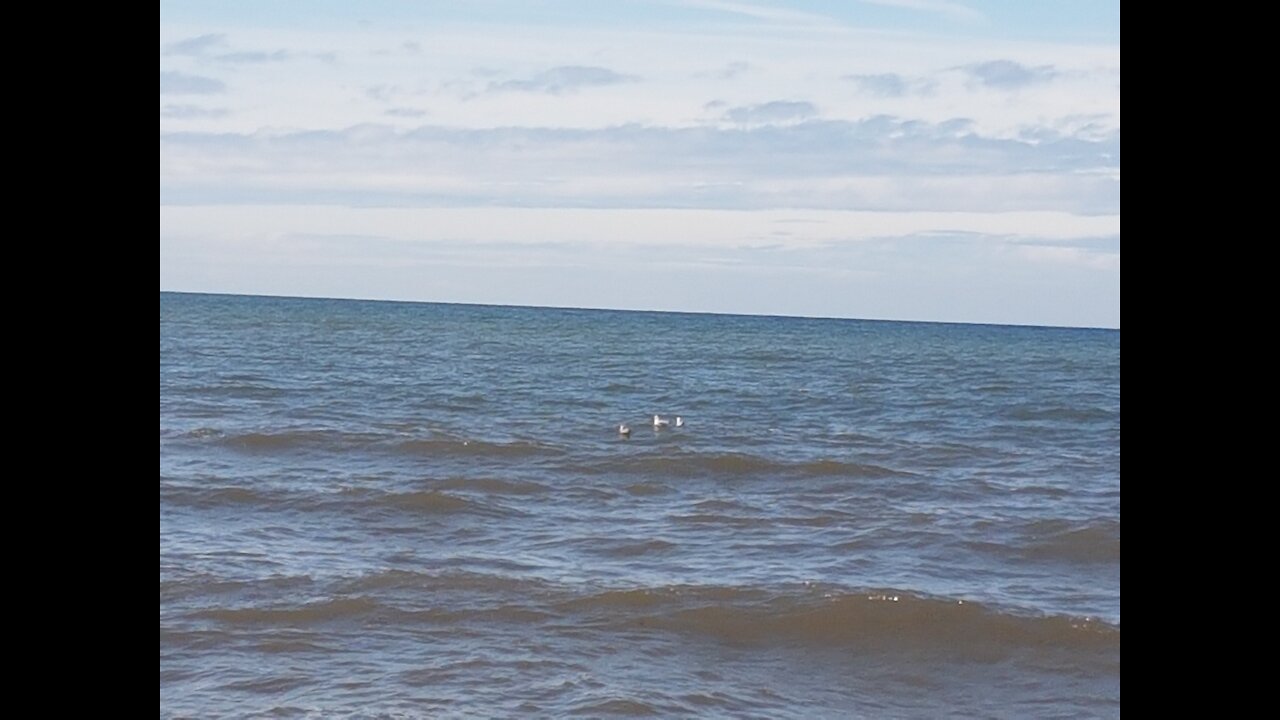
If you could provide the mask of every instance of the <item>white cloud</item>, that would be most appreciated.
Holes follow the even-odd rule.
[[[378,119],[387,108],[371,97],[353,103],[352,95],[370,87],[398,88],[403,94],[392,102],[405,105],[429,103],[434,122],[472,128],[514,123],[527,126],[594,128],[631,123],[675,126],[707,121],[702,106],[713,98],[738,108],[780,98],[811,101],[820,106],[824,118],[854,121],[878,113],[936,122],[959,116],[971,118],[984,132],[1012,136],[1022,127],[1070,114],[1101,115],[1110,130],[1119,126],[1117,48],[891,35],[836,26],[818,34],[773,27],[734,24],[732,31],[628,29],[617,27],[583,29],[549,26],[534,34],[515,26],[443,25],[423,29],[391,28],[350,33],[189,27],[172,31],[172,42],[162,29],[162,54],[177,43],[207,34],[223,38],[228,46],[207,45],[207,53],[276,52],[282,47],[295,58],[311,58],[341,45],[341,63],[274,62],[269,73],[250,73],[244,64],[217,62],[229,75],[208,72],[213,57],[161,54],[167,70],[217,76],[235,84],[227,116],[207,127],[248,133],[262,127],[335,129]],[[1027,85],[1007,101],[992,102],[988,87],[962,68],[989,62],[1002,57],[1027,68],[1054,67],[1054,82]],[[900,96],[862,92],[843,76],[893,75],[917,84]],[[592,68],[605,71],[594,76],[556,76],[555,68]],[[406,41],[418,43],[423,52],[409,57],[400,49]],[[739,73],[739,64],[748,58],[751,67]],[[479,67],[490,70],[487,77],[474,74]]]
[[[977,81],[988,87],[1004,89],[1018,89],[1029,85],[1050,81],[1060,74],[1050,65],[1029,67],[1010,60],[995,60],[966,66],[962,69]]]
[[[739,77],[749,72],[752,68],[752,64],[742,61],[734,61],[713,72],[707,73],[698,73],[695,77],[707,77],[718,80],[731,80]]]
[[[284,49],[270,52],[260,51],[243,51],[220,54],[216,56],[217,60],[230,63],[241,64],[254,64],[272,62],[280,62],[293,58],[292,54]]]
[[[1073,247],[1087,253],[1092,249],[1060,244],[1084,237],[1117,237],[1119,232],[1119,216],[1082,216],[1059,212],[868,212],[829,210],[755,210],[532,208],[413,208],[258,205],[222,205],[214,206],[161,206],[161,230],[189,227],[228,237],[240,234],[248,244],[296,233],[311,236],[374,236],[406,242],[476,242],[526,245],[553,242],[577,246],[603,246],[734,248],[775,244],[791,248],[817,248],[839,243],[927,236],[989,236],[996,245],[1011,244],[1034,258],[1038,249],[1051,248],[1043,257]],[[1027,243],[1057,241],[1055,247]],[[251,234],[243,232],[247,224],[255,228]]]
[[[562,66],[549,69],[525,79],[510,80],[490,83],[489,88],[490,92],[503,91],[516,91],[546,93],[554,95],[575,91],[582,88],[604,86],[638,81],[639,77],[618,73],[607,68],[588,66]]]
[[[730,122],[745,124],[770,124],[804,120],[817,115],[817,109],[812,103],[804,101],[773,101],[765,103],[732,108],[724,113],[724,118]]]
[[[1042,263],[1077,266],[1087,268],[1120,272],[1120,255],[1118,248],[1114,251],[1099,251],[1083,247],[1067,245],[1039,245],[1026,244],[1016,246],[1015,252],[1022,257],[1037,263]]]
[[[294,58],[297,54],[283,49],[278,49],[273,51],[247,50],[224,52],[229,46],[227,33],[207,33],[168,44],[164,54],[171,56],[183,56],[200,60],[221,62],[233,64],[254,64],[270,62],[280,62]],[[312,53],[311,57],[333,60],[333,53]]]
[[[955,20],[971,23],[985,21],[986,17],[976,10],[960,3],[943,0],[858,0],[864,3],[919,11],[936,14]]]
[[[218,118],[226,115],[228,111],[224,108],[211,108],[193,105],[167,104],[161,107],[160,116],[165,117],[179,119],[204,118]]]
[[[214,78],[192,75],[176,72],[170,72],[160,71],[160,94],[212,94],[224,92],[226,87],[223,82]]]
[[[679,3],[690,7],[710,10],[747,17],[772,23],[786,23],[800,25],[830,25],[836,21],[830,16],[767,5],[726,0],[679,0]]]
[[[935,124],[878,116],[860,122],[822,121],[730,127],[661,128],[633,125],[591,130],[516,127],[471,130],[434,126],[405,130],[368,124],[342,130],[271,133],[165,133],[161,139],[161,195],[164,202],[190,203],[242,202],[257,196],[265,202],[306,202],[313,193],[341,203],[426,205],[463,204],[592,207],[811,207],[910,210],[1068,210],[1085,213],[1112,213],[1119,207],[1118,134],[1098,140],[1052,134],[1037,136],[1033,141],[983,137],[964,119]],[[742,112],[743,119],[783,121],[811,109],[786,107]]]
[[[412,118],[420,118],[428,114],[426,111],[414,108],[406,107],[393,107],[386,110],[384,114],[391,117]]]
[[[208,33],[170,44],[165,54],[198,57],[207,55],[212,49],[226,46],[226,35],[221,33]]]
[[[934,79],[909,77],[893,73],[878,73],[876,74],[852,74],[843,76],[843,79],[851,81],[856,84],[861,92],[868,95],[884,98],[898,98],[909,95],[929,95],[937,88],[938,84]]]

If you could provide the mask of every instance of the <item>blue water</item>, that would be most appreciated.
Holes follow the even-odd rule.
[[[408,716],[683,715],[745,717],[1119,716],[1120,342],[1119,331],[192,295],[160,294],[160,663],[162,716],[403,714]],[[653,414],[685,417],[686,427],[653,430]]]

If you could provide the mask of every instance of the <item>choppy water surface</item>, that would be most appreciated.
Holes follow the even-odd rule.
[[[1110,331],[160,294],[160,710],[162,716],[540,716],[681,715],[744,717],[1118,716],[1120,711],[1120,337]],[[687,427],[655,432],[647,423],[654,413],[685,416]],[[621,421],[633,426],[630,440],[616,434]]]

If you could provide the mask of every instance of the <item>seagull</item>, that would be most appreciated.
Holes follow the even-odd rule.
[[[629,437],[631,430],[628,425],[624,424],[620,424],[618,427],[618,432],[621,436],[625,437]]]
[[[677,416],[675,419],[675,427],[684,427],[684,421],[681,416]]]
[[[661,429],[666,427],[670,425],[670,420],[663,419],[658,415],[655,414],[653,417],[653,425],[655,429]]]

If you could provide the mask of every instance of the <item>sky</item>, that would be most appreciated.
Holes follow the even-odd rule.
[[[1119,328],[1120,319],[1120,2],[1023,3],[1006,0],[864,0],[820,1],[654,0],[282,1],[160,2],[160,290],[176,291]]]

